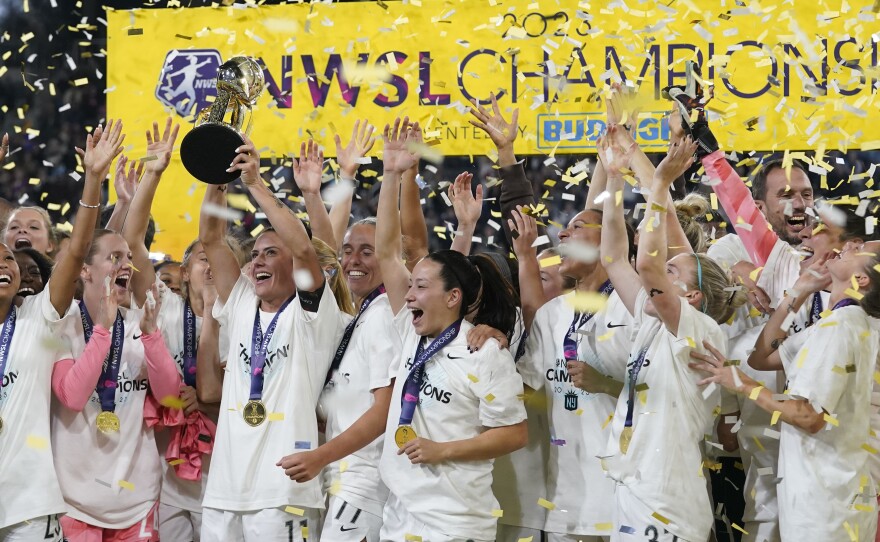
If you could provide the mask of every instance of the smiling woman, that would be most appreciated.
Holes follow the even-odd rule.
[[[45,255],[50,255],[55,249],[56,245],[50,218],[46,210],[40,207],[22,207],[17,209],[10,215],[4,235],[5,242],[11,249],[33,248]]]

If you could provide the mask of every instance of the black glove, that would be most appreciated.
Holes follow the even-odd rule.
[[[686,84],[684,88],[677,86],[668,87],[663,90],[663,96],[676,104],[680,112],[682,126],[683,130],[693,138],[698,145],[697,154],[699,159],[720,149],[716,139],[709,128],[703,101],[703,90],[695,75],[700,76],[699,70],[691,60],[686,62]]]

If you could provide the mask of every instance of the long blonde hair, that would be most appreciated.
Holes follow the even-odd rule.
[[[342,268],[336,252],[328,244],[321,240],[313,237],[311,242],[318,258],[319,264],[323,271],[340,310],[351,315],[355,315],[356,313],[352,296],[348,286],[342,275],[343,275]]]

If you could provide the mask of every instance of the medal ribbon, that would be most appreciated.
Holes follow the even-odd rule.
[[[251,377],[250,400],[260,400],[262,396],[264,377],[263,371],[266,361],[269,342],[274,334],[278,319],[291,302],[295,299],[295,295],[287,299],[274,316],[264,335],[261,328],[260,317],[260,312],[258,307],[255,315],[252,338],[250,366],[251,364]]]
[[[333,372],[338,369],[348,347],[356,325],[360,317],[374,300],[386,291],[384,285],[380,285],[364,299],[356,316],[346,327],[331,364],[325,379],[325,386],[330,382]]]
[[[185,301],[184,307],[183,324],[183,380],[186,386],[196,387],[196,364],[197,356],[196,329],[196,317],[189,301]]]
[[[123,349],[124,337],[124,322],[121,313],[118,309],[113,327],[111,348],[104,360],[102,372],[96,387],[96,392],[100,400],[102,411],[109,412],[115,411],[115,399],[117,383]],[[93,323],[84,302],[80,299],[79,304],[84,335],[86,345],[92,337]]]
[[[15,329],[17,318],[17,308],[12,305],[4,323],[3,331],[0,335],[0,384],[5,374],[5,370],[9,357],[11,342]]]
[[[583,313],[575,311],[573,320],[563,340],[563,349],[565,361],[578,360],[578,341],[572,337],[576,330],[580,328],[593,318],[596,313],[588,312]],[[606,280],[598,290],[599,293],[607,297],[615,290],[610,280]]]
[[[823,310],[823,303],[821,297],[820,292],[816,292],[813,297],[811,308],[808,321],[806,324],[807,327],[811,326],[821,318],[821,313]]]
[[[851,298],[844,298],[832,307],[832,311],[846,306],[856,306],[860,304],[857,301]],[[2,377],[2,372],[0,372],[0,377]]]
[[[410,425],[412,421],[418,401],[421,386],[424,376],[424,367],[427,361],[458,336],[463,319],[459,319],[444,330],[427,348],[423,349],[423,343],[420,339],[416,352],[414,362],[404,384],[401,395],[401,412],[398,425]]]
[[[633,421],[635,399],[637,378],[644,363],[648,349],[647,345],[640,351],[638,356],[634,362],[630,371],[629,386],[627,404],[627,412],[625,422],[625,427],[632,427]]]

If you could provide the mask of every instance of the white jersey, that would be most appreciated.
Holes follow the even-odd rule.
[[[323,508],[320,476],[302,484],[292,482],[276,464],[283,457],[301,450],[312,450],[318,447],[318,432],[315,411],[324,380],[344,326],[339,310],[330,288],[325,284],[317,312],[312,313],[303,309],[298,299],[294,299],[278,318],[276,329],[268,345],[262,396],[268,420],[255,427],[248,426],[243,417],[243,410],[249,400],[251,384],[250,364],[252,335],[259,302],[252,283],[242,273],[224,305],[219,299],[213,310],[214,317],[229,330],[230,348],[228,354],[210,475],[202,506],[234,512],[253,511],[290,505],[302,508]]]
[[[629,377],[617,402],[605,462],[609,476],[626,486],[632,494],[662,518],[663,527],[679,538],[695,541],[708,539],[713,521],[713,512],[702,467],[702,440],[711,427],[719,397],[717,385],[711,388],[701,387],[696,384],[705,377],[690,369],[690,351],[706,352],[701,343],[706,340],[722,352],[728,351],[726,337],[716,322],[687,303],[685,298],[680,298],[681,310],[677,336],[670,333],[660,319],[647,315],[644,307],[649,298],[643,288],[637,296],[634,323],[637,332],[629,364],[630,369],[639,358],[643,359],[636,383],[632,419],[633,435],[626,454],[621,452],[619,442],[627,418],[629,393],[632,385]]]
[[[603,454],[610,430],[609,418],[614,411],[616,398],[603,394],[592,394],[574,387],[568,373],[564,351],[564,341],[576,313],[569,302],[576,295],[572,292],[549,301],[538,310],[533,322],[526,355],[519,363],[519,369],[527,386],[537,390],[544,388],[549,416],[550,443],[545,498],[555,505],[548,513],[544,529],[548,532],[582,535],[608,535],[612,516],[614,483],[605,476],[598,456]],[[633,320],[617,293],[612,292],[605,307],[571,334],[578,344],[578,359],[589,364],[602,373],[622,382],[624,378]]]
[[[380,468],[382,479],[409,514],[430,528],[452,538],[494,540],[496,531],[496,520],[492,513],[499,506],[491,491],[493,460],[449,461],[433,465],[412,464],[406,455],[399,455],[394,436],[400,417],[402,391],[419,343],[423,338],[417,335],[412,325],[412,313],[404,308],[395,316],[394,325],[401,338],[403,347],[397,358],[396,377],[384,439]],[[463,320],[458,336],[425,363],[419,403],[415,410],[412,425],[417,435],[438,442],[447,442],[477,437],[488,429],[518,424],[526,418],[521,397],[523,390],[521,377],[516,373],[512,356],[494,340],[489,340],[476,352],[468,352],[466,336],[472,325]]]
[[[27,297],[17,310],[15,330],[9,349],[9,355],[0,387],[0,416],[3,426],[0,436],[0,479],[0,529],[37,517],[63,513],[66,509],[54,467],[50,437],[51,376],[53,366],[64,346],[57,338],[57,330],[61,325],[60,318],[51,303],[48,284],[41,294]]]
[[[326,419],[326,440],[331,440],[352,426],[374,403],[372,391],[390,385],[394,376],[390,371],[395,358],[400,351],[399,337],[393,327],[393,313],[386,293],[374,299],[357,321],[351,339],[339,366],[324,389],[319,400],[319,414]],[[381,517],[388,491],[380,479],[378,469],[382,446],[382,436],[345,458],[328,465],[324,471],[324,491],[376,516]]]
[[[861,534],[859,540],[872,540],[876,526],[875,487],[869,469],[869,452],[863,447],[868,440],[870,394],[880,339],[880,322],[866,315],[859,306],[847,306],[835,310],[809,331],[806,342],[800,350],[794,351],[786,340],[778,351],[788,367],[789,395],[808,400],[818,412],[825,411],[832,421],[814,435],[787,423],[782,424],[779,465],[781,481],[778,488],[782,540],[811,540],[850,541],[845,525]]]
[[[193,512],[200,512],[210,466],[211,455],[202,455],[201,474],[201,481],[184,480],[177,476],[174,469],[164,460],[170,437],[170,430],[160,430],[155,433],[163,469],[163,477],[160,500],[164,504]],[[158,317],[158,325],[169,353],[177,366],[179,375],[184,379],[184,299],[164,286],[159,288],[161,299],[161,305]],[[225,363],[225,357],[229,350],[229,342],[225,327],[221,327],[219,335],[219,350],[221,363]],[[197,349],[202,325],[202,316],[195,314],[195,345]],[[157,276],[157,284],[161,284]]]
[[[522,448],[495,460],[493,472],[493,492],[499,502],[500,509],[505,513],[498,520],[499,524],[532,529],[542,531],[546,520],[546,509],[537,505],[538,499],[545,497],[546,476],[545,468],[549,452],[549,437],[546,407],[542,393],[527,394],[524,404],[527,413],[528,443]],[[521,351],[524,355],[528,336],[525,332],[521,309],[517,307],[517,318],[512,340],[508,349],[519,366],[516,355]],[[521,473],[530,473],[526,477]]]
[[[140,328],[142,310],[121,308],[124,320],[124,340],[115,399],[115,413],[119,419],[120,431],[104,435],[96,428],[96,418],[102,411],[100,398],[94,390],[82,411],[76,412],[64,406],[53,396],[52,436],[54,461],[65,500],[69,507],[68,516],[94,526],[115,529],[129,527],[146,516],[159,498],[161,466],[152,428],[146,426],[143,418],[144,404],[149,388],[148,377]],[[62,335],[68,346],[68,356],[77,359],[84,351],[85,342],[79,302],[72,302],[70,318],[65,319]]]

